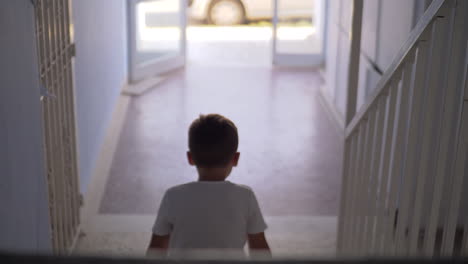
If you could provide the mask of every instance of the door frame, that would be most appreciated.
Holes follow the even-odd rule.
[[[186,60],[187,32],[186,34],[187,22],[187,0],[179,0],[180,8],[180,26],[181,30],[180,41],[180,53],[176,55],[164,55],[158,58],[156,58],[148,62],[138,65],[136,58],[136,42],[137,34],[136,30],[137,24],[135,13],[136,4],[151,1],[149,0],[127,0],[127,37],[128,59],[127,72],[128,70],[128,79],[129,83],[135,83],[150,77],[165,73],[172,70],[185,66]]]
[[[279,1],[287,1],[285,0],[273,0],[272,37],[272,64],[278,66],[288,66],[309,67],[320,66],[325,63],[326,45],[327,20],[328,10],[328,5],[329,5],[327,0],[309,0],[312,1],[316,1],[320,3],[319,7],[320,9],[314,12],[321,14],[320,18],[320,22],[319,29],[317,34],[320,34],[320,40],[322,43],[322,48],[320,53],[316,54],[296,54],[278,53],[277,51],[278,43],[277,32],[279,19],[278,17]],[[316,15],[313,17],[317,17]]]

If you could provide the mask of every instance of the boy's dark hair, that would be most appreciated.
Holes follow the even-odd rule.
[[[205,168],[222,167],[226,166],[237,152],[238,144],[238,133],[235,124],[227,118],[218,114],[209,114],[207,115],[201,115],[193,121],[189,129],[189,149],[192,155],[193,160],[197,167]]]

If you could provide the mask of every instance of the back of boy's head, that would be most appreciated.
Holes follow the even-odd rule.
[[[194,162],[197,167],[204,168],[208,168],[223,167],[227,166],[234,156],[237,151],[238,145],[238,133],[235,124],[227,118],[218,114],[210,114],[206,115],[201,115],[192,122],[189,131],[189,148]]]

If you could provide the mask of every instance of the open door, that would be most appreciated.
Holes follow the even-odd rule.
[[[285,66],[316,66],[321,65],[324,61],[324,43],[326,4],[326,0],[273,0],[273,54],[272,56],[274,65]]]
[[[186,0],[128,0],[129,64],[129,82],[134,83],[144,79],[165,73],[185,65],[186,45],[186,14],[187,4]]]

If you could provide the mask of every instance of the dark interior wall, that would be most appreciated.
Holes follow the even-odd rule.
[[[39,77],[35,43],[33,6],[29,0],[2,1],[0,12],[0,83],[1,87],[0,104],[0,250],[7,250],[33,252],[41,252],[50,250],[51,244],[49,233],[49,214],[43,152],[43,137],[41,119],[41,106],[39,90]]]
[[[81,192],[86,193],[105,135],[110,120],[123,84],[126,83],[127,73],[126,0],[72,0],[74,31],[77,53],[75,61],[76,99],[78,134],[79,166]]]

